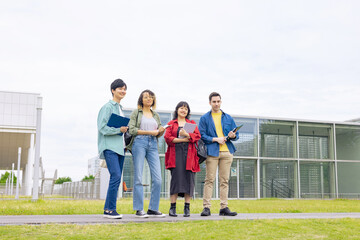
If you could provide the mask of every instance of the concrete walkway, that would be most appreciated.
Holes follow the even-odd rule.
[[[189,217],[184,217],[179,214],[178,217],[171,217],[167,216],[164,218],[138,218],[133,214],[125,214],[122,219],[108,219],[99,214],[97,215],[33,215],[5,216],[7,215],[0,216],[0,226],[11,225],[23,225],[30,224],[32,225],[45,224],[112,224],[116,223],[118,224],[134,222],[134,223],[153,222],[175,222],[184,221],[207,220],[245,220],[268,219],[324,219],[347,218],[360,218],[360,213],[251,213],[243,214],[241,213],[234,217],[228,217],[220,216],[217,214],[213,214],[208,217],[202,217],[198,214],[193,214]]]

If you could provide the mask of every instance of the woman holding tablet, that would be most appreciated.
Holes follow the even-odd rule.
[[[170,195],[171,207],[170,205],[169,215],[173,217],[177,217],[176,210],[176,201],[178,196],[185,197],[184,217],[190,217],[190,200],[194,193],[195,177],[195,173],[200,171],[197,153],[195,146],[196,142],[201,138],[201,136],[195,121],[189,120],[190,112],[190,108],[188,102],[180,101],[177,105],[174,112],[174,119],[166,125],[170,125],[166,132],[164,137],[168,147],[165,157],[165,167],[171,171]],[[188,128],[188,132],[184,130]]]

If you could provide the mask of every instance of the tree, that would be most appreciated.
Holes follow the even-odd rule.
[[[96,178],[92,175],[88,175],[90,176],[86,176],[81,180],[84,181],[92,181]]]
[[[6,182],[8,178],[11,179],[10,174],[10,173],[6,171],[5,174],[1,174],[0,184],[1,183],[6,183]],[[17,181],[17,178],[13,173],[14,185]]]
[[[58,178],[55,182],[55,184],[61,184],[65,182],[72,182],[72,179],[69,177],[62,177]]]

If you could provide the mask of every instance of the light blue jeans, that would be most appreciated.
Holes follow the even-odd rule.
[[[158,212],[159,206],[161,187],[161,169],[159,155],[158,150],[158,146],[156,137],[148,135],[139,135],[135,137],[132,149],[134,172],[133,200],[133,210],[143,210],[143,199],[144,201],[143,188],[142,177],[145,158],[146,158],[150,169],[151,179],[151,196],[148,210],[150,209]]]

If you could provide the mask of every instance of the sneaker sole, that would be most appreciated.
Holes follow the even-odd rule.
[[[167,216],[164,214],[162,215],[149,215],[149,218],[163,218]]]
[[[138,216],[140,215],[135,215],[135,217],[140,218],[148,218],[149,216],[148,215]]]
[[[104,215],[104,218],[115,219],[122,219],[123,216],[122,215],[114,216]]]

